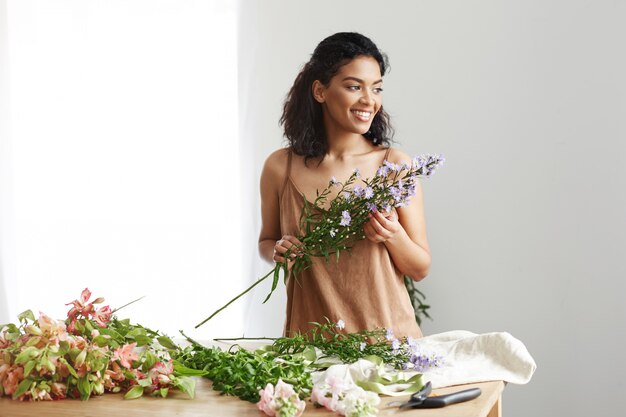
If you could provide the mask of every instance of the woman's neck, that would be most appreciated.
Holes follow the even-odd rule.
[[[360,134],[352,133],[345,133],[341,135],[330,135],[327,139],[328,148],[326,153],[326,157],[332,159],[341,160],[370,152],[374,146],[373,144]]]

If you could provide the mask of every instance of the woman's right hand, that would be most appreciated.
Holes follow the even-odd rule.
[[[289,254],[289,258],[288,267],[290,267],[296,257],[300,256],[298,251],[298,247],[302,244],[295,236],[285,235],[279,240],[278,240],[274,246],[273,261],[277,263],[284,263],[286,259],[285,260],[285,255],[287,251],[291,249],[291,253]]]

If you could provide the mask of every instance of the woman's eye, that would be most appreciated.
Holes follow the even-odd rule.
[[[354,91],[358,91],[360,88],[360,86],[356,85],[352,85],[354,86],[348,86],[347,88],[350,90]]]
[[[374,89],[374,92],[377,94],[379,94],[383,92],[383,88],[378,87]]]

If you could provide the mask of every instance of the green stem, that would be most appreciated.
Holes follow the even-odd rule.
[[[226,308],[235,301],[247,293],[252,289],[263,281],[272,274],[273,274],[276,268],[280,266],[278,265],[267,274],[258,280],[253,284],[222,307],[217,310],[207,318],[200,323],[195,326],[196,329],[211,319],[220,312]]]
[[[212,340],[217,341],[230,341],[249,340],[277,340],[277,338],[263,337],[240,337],[238,338],[216,338]]]
[[[113,310],[111,313],[112,314],[136,302],[141,300],[142,299],[146,297],[144,296],[141,297],[124,305]]]
[[[196,345],[204,347],[202,344],[196,341],[190,337],[185,334],[182,330],[179,330],[179,331],[185,338],[187,340],[191,343]]]

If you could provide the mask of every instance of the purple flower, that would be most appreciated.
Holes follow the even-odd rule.
[[[389,189],[389,193],[393,196],[396,201],[397,201],[401,200],[402,196],[402,192],[400,188],[393,186],[392,185]]]
[[[384,161],[384,165],[389,171],[396,172],[400,170],[399,166],[386,160]]]
[[[384,165],[378,168],[376,176],[377,175],[381,177],[386,177],[389,173],[389,168],[385,165]]]
[[[419,156],[414,158],[413,157],[412,164],[415,169],[419,169],[423,167],[426,161],[425,160],[422,156]]]
[[[414,369],[419,372],[423,372],[431,368],[440,367],[443,363],[443,359],[441,356],[437,356],[433,354],[429,355],[421,353],[415,353],[410,356],[409,361],[406,365],[409,367]]]
[[[342,210],[342,217],[340,223],[341,226],[349,226],[351,221],[351,217],[348,211],[344,210],[343,212]]]
[[[335,176],[332,176],[330,180],[330,183],[333,185],[338,184],[338,182]]]
[[[413,337],[409,336],[408,336],[406,340],[407,345],[411,348],[416,348],[417,346],[417,342]]]
[[[386,334],[385,336],[388,341],[390,341],[394,339],[393,331],[392,329],[388,329],[386,330]]]
[[[363,188],[359,186],[355,186],[353,189],[353,193],[356,197],[360,197],[362,196],[364,192]]]
[[[373,197],[374,193],[372,188],[368,186],[368,187],[365,188],[364,193],[364,197],[367,199],[369,199]]]
[[[392,342],[392,348],[395,352],[396,351],[400,348],[400,344],[401,344],[399,340],[394,338]]]
[[[370,202],[367,202],[366,205],[367,209],[372,212],[377,210],[377,208],[375,204]]]
[[[357,167],[354,171],[354,174],[356,178],[360,178],[361,176],[360,170]]]

